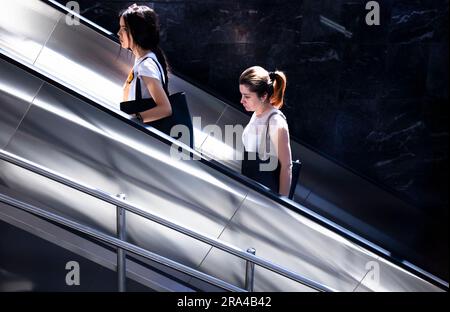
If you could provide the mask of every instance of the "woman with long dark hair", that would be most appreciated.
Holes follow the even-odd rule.
[[[135,57],[135,63],[124,85],[123,101],[132,101],[137,99],[136,89],[140,94],[142,99],[152,98],[156,105],[154,108],[136,114],[136,118],[142,122],[147,123],[165,118],[172,115],[172,108],[168,98],[168,67],[165,55],[159,46],[160,36],[160,29],[158,17],[154,10],[146,6],[139,6],[134,4],[120,14],[120,27],[118,34],[122,48],[130,49]],[[139,82],[138,86],[135,84]]]

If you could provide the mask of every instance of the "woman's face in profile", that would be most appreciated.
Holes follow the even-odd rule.
[[[127,28],[123,17],[120,17],[120,22],[119,20],[120,26],[119,30],[117,34],[119,36],[120,44],[121,42],[121,47],[125,49],[131,48],[130,46],[129,33]]]
[[[256,92],[254,92],[250,91],[248,87],[246,85],[240,84],[239,88],[240,90],[241,95],[241,99],[240,103],[243,105],[246,110],[246,111],[250,111],[252,112],[256,110],[261,105],[261,101]]]

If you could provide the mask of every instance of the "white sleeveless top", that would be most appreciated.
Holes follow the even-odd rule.
[[[277,109],[272,107],[272,109],[268,110],[258,117],[254,112],[247,126],[244,129],[242,137],[243,144],[247,152],[258,152],[261,159],[265,159],[269,156],[273,156],[278,157],[278,153],[277,149],[278,145],[278,130],[281,128],[288,130],[288,125],[286,121]],[[273,113],[278,111],[279,112],[270,118],[269,132],[270,146],[267,154],[266,149],[266,140],[267,118]]]

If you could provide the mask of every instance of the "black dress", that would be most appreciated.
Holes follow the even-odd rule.
[[[269,171],[263,171],[259,169],[266,164],[268,164],[271,159],[263,160],[260,158],[258,153],[244,151],[244,155],[242,163],[242,174],[266,186],[278,194],[279,188],[279,184],[280,170],[281,166],[279,161],[275,156],[270,156],[277,159],[271,161],[277,161],[277,169]]]

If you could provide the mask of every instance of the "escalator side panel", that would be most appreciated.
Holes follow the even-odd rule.
[[[34,77],[27,75],[21,70],[20,70],[3,60],[0,60],[0,143],[0,148],[4,148],[8,143],[14,133],[29,107],[31,102],[42,84],[42,81]]]
[[[321,227],[305,218],[278,204],[263,201],[256,193],[250,192],[239,210],[234,216],[227,228],[222,234],[220,239],[243,249],[255,248],[258,256],[270,259],[277,259],[277,264],[315,281],[341,291],[353,291],[366,273],[365,264],[373,259],[372,255],[359,248],[354,244]],[[210,274],[218,274],[229,281],[243,285],[245,263],[224,254],[219,250],[209,253],[201,268]],[[305,291],[305,287],[290,281],[265,269],[257,268],[255,278],[255,291]],[[234,267],[239,274],[225,276],[220,270],[216,270],[214,265],[220,258],[226,258],[229,265]],[[253,238],[257,236],[257,241]]]
[[[169,86],[171,93],[182,92],[186,92],[188,106],[193,119],[194,135],[194,146],[196,150],[200,151],[203,144],[208,135],[204,130],[205,126],[210,125],[215,125],[224,111],[226,110],[227,105],[216,98],[207,94],[201,90],[192,86],[187,82],[174,75],[169,76],[170,81]]]
[[[242,137],[243,129],[250,119],[250,117],[230,106],[228,106],[224,111],[220,118],[215,125],[220,129],[221,136],[217,137],[210,135],[205,141],[202,146],[202,152],[203,152],[215,159],[219,159],[221,163],[226,165],[235,171],[240,172],[244,148],[242,142]]]
[[[122,100],[122,87],[133,63],[133,59],[130,51],[120,48],[116,43],[105,37],[101,36],[93,30],[83,24],[77,25],[68,25],[63,18],[58,23],[36,62],[37,67],[48,72],[69,84],[75,86],[90,96],[118,109],[119,104]]]
[[[34,63],[44,45],[49,37],[57,22],[63,15],[58,11],[51,9],[43,2],[36,0],[18,0],[14,1],[2,1],[2,7],[0,11],[0,47],[25,59],[30,63]]]
[[[0,288],[5,286],[6,282],[10,283],[19,280],[32,279],[27,284],[29,289],[19,288],[9,290],[14,291],[35,290],[33,291],[51,290],[65,291],[69,290],[82,291],[96,291],[103,290],[116,291],[117,280],[116,265],[116,253],[113,247],[99,245],[97,241],[88,239],[66,229],[23,211],[0,203],[0,231],[5,230],[4,223],[17,228],[11,232],[17,234],[21,237],[20,231],[27,232],[32,235],[22,243],[18,242],[16,236],[1,236],[8,239],[0,242],[1,248],[0,253],[5,252],[5,256],[0,258],[0,268],[7,268],[16,276],[6,281],[0,281]],[[154,271],[150,270],[144,266],[131,260],[130,254],[127,260],[127,291],[147,291],[151,289],[155,291],[192,291],[189,288]],[[20,261],[27,262],[27,268],[36,255],[36,244],[44,244],[39,240],[46,241],[47,248],[39,248],[40,257],[61,259],[61,252],[66,260],[56,266],[50,267],[47,260],[41,267],[31,263],[34,269],[23,277],[17,276],[20,271],[28,270],[20,265]],[[65,276],[69,271],[64,269],[66,262],[75,260],[80,263],[80,287],[74,286],[68,287],[65,283]],[[49,271],[55,278],[51,282],[51,284],[47,283]],[[109,276],[105,280],[104,271],[110,271]],[[25,253],[31,255],[30,259],[23,259]],[[43,281],[43,285],[33,282],[35,279]],[[100,265],[94,268],[91,263]],[[14,249],[23,251],[14,253]],[[6,190],[0,187],[2,193]],[[96,282],[89,283],[88,280],[92,280]],[[143,288],[143,284],[150,288]],[[49,246],[48,242],[55,246]],[[142,285],[138,285],[135,281]]]
[[[368,265],[370,269],[359,286],[355,291],[396,292],[444,292],[444,290],[438,288],[410,273],[404,270],[380,257],[378,257],[375,262]]]
[[[372,287],[372,290],[391,291],[435,291],[440,290],[433,285],[385,261],[372,253],[365,250],[345,239],[280,205],[262,201],[256,193],[250,192],[243,204],[220,237],[221,240],[244,249],[255,248],[257,255],[267,259],[276,259],[276,263],[290,270],[315,281],[341,291],[355,291],[363,279],[370,275],[373,266],[378,265],[380,274],[378,287]],[[245,262],[217,250],[212,250],[202,264],[202,270],[236,284],[243,286],[245,271]],[[255,275],[255,291],[305,291],[305,287],[294,283],[265,269],[258,268]],[[233,267],[234,274],[226,274],[216,266],[219,261],[226,262],[228,266]]]
[[[245,196],[245,191],[239,183],[226,176],[218,176],[214,169],[203,165],[197,161],[173,160],[169,154],[169,146],[150,136],[94,108],[51,86],[45,84],[42,88],[27,116],[8,147],[8,151],[54,170],[60,173],[113,194],[125,193],[130,202],[153,212],[214,237],[218,236],[241,203]],[[41,201],[81,221],[89,223],[108,231],[113,231],[115,209],[104,205],[97,210],[96,203],[62,190],[53,186],[46,187],[45,179],[31,178],[18,169],[3,167],[1,177],[7,185],[11,185],[36,199]],[[130,216],[127,221],[130,232],[130,240],[145,248],[154,250],[162,246],[161,252],[164,256],[184,261],[196,267],[210,247],[138,217]]]

